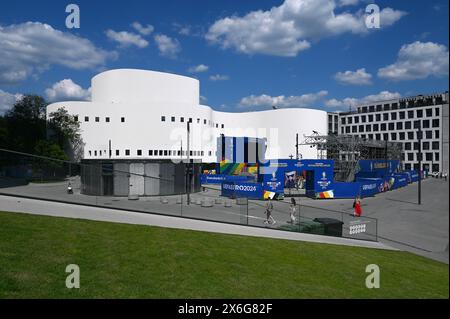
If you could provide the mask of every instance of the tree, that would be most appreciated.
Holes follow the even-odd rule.
[[[47,105],[46,101],[41,97],[37,95],[25,95],[15,103],[12,109],[7,112],[4,118],[5,122],[6,131],[9,147],[15,150],[30,153],[32,153],[38,141],[46,138],[46,122],[45,120],[46,114],[45,110]]]
[[[64,152],[59,145],[50,141],[42,140],[35,145],[34,154],[41,156],[47,157],[50,159],[40,158],[36,158],[33,162],[34,169],[40,171],[41,178],[44,176],[50,176],[54,178],[58,176],[57,172],[59,171],[59,177],[64,177],[64,165],[63,161],[67,161],[68,159],[67,155]]]
[[[77,161],[81,159],[84,145],[80,132],[80,123],[71,115],[63,108],[59,108],[57,111],[50,113],[47,122],[47,135],[49,139],[61,147],[71,159]]]

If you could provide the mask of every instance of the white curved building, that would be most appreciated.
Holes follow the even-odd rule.
[[[199,81],[189,77],[153,71],[129,69],[116,69],[97,74],[92,80],[92,100],[88,102],[68,101],[50,104],[47,108],[47,117],[59,108],[64,108],[78,119],[84,143],[84,159],[171,160],[186,158],[186,133],[187,121],[191,121],[190,147],[192,159],[204,162],[216,162],[216,149],[217,137],[221,134],[228,136],[241,136],[267,138],[266,159],[287,158],[296,154],[296,133],[302,139],[304,134],[309,136],[313,130],[323,134],[327,134],[327,112],[318,110],[301,108],[287,108],[254,112],[233,113],[216,111],[207,106],[199,104]],[[299,152],[303,158],[313,159],[317,157],[317,149],[309,146],[299,146]]]

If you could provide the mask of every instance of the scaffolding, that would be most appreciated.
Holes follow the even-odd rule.
[[[358,168],[358,161],[362,159],[367,159],[402,160],[402,144],[397,142],[384,141],[378,140],[365,139],[352,135],[337,135],[333,134],[327,135],[321,135],[314,131],[312,135],[304,135],[304,141],[298,145],[307,145],[317,148],[317,159],[334,159],[334,175],[336,181],[344,181],[348,182],[353,181]]]

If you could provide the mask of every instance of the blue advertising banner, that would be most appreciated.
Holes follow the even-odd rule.
[[[221,189],[221,195],[227,197],[235,197],[237,198],[242,197],[246,197],[252,199],[263,199],[263,186],[259,183],[237,182],[223,182]]]
[[[220,184],[225,181],[235,182],[244,181],[248,181],[254,178],[250,176],[229,175],[219,174],[201,174],[200,176],[200,180],[201,184]]]

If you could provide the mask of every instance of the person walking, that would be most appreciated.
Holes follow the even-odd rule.
[[[360,217],[362,212],[361,205],[361,201],[359,197],[356,197],[354,203],[353,202],[354,214],[352,214],[356,217]]]
[[[266,220],[263,222],[266,224],[272,224],[272,225],[276,223],[276,222],[272,215],[273,205],[273,204],[270,198],[269,198],[267,203],[265,212],[266,214]]]
[[[295,214],[296,212],[296,202],[294,198],[292,197],[291,196],[290,213],[290,223],[295,224],[296,220]]]

